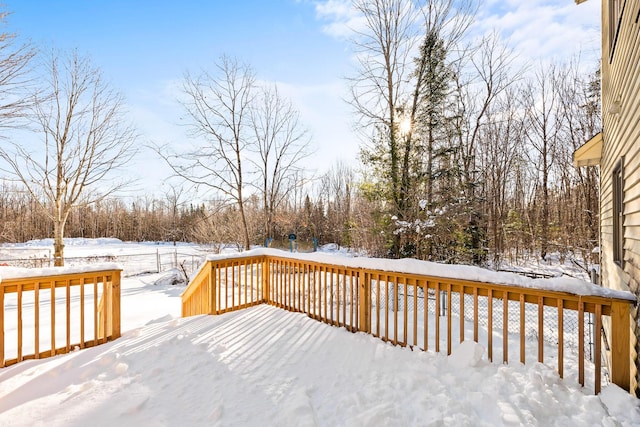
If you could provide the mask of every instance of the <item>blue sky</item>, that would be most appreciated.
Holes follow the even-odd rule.
[[[317,153],[309,167],[321,172],[339,159],[354,163],[358,152],[358,137],[351,132],[352,115],[343,99],[346,89],[344,77],[352,73],[350,46],[344,35],[355,18],[348,8],[348,0],[251,0],[229,1],[183,0],[179,1],[117,0],[4,0],[5,7],[13,13],[8,19],[9,29],[40,47],[75,48],[91,57],[94,65],[99,66],[113,86],[124,93],[132,118],[140,130],[142,142],[182,144],[187,141],[184,129],[177,125],[181,111],[175,100],[184,71],[208,67],[222,54],[230,54],[252,65],[259,79],[278,83],[283,93],[291,98],[301,112],[302,119],[311,132]],[[483,0],[473,30],[476,35],[497,29],[526,62],[552,57],[566,58],[581,49],[585,56],[596,57],[599,44],[600,1],[591,0],[577,7],[572,0]],[[134,167],[154,192],[167,173],[158,163],[149,168],[149,154]]]
[[[145,75],[169,79],[179,76],[187,68],[204,65],[224,52],[244,57],[266,78],[304,81],[308,78],[321,78],[323,68],[327,66],[326,57],[344,52],[344,44],[326,35],[316,17],[313,3],[290,0],[270,1],[179,1],[81,1],[10,0],[6,5],[13,13],[9,23],[18,33],[38,43],[51,44],[64,48],[78,47],[82,51],[88,51],[108,74],[130,85],[143,81]],[[295,68],[302,63],[306,65],[304,75]]]

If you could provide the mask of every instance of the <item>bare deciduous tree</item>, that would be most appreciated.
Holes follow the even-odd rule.
[[[247,184],[245,172],[248,162],[246,158],[246,146],[251,135],[249,126],[251,122],[250,111],[255,95],[255,76],[250,67],[233,58],[222,56],[213,74],[204,70],[197,76],[186,73],[183,85],[184,98],[181,102],[186,112],[192,136],[201,138],[202,143],[188,152],[167,154],[165,147],[156,147],[156,151],[161,155],[177,175],[199,187],[204,187],[215,192],[215,198],[232,201],[237,207],[242,226],[242,238],[244,249],[250,249],[250,237],[244,205],[245,200],[244,191]]]
[[[479,143],[478,150],[478,159],[483,189],[484,208],[487,222],[487,230],[488,246],[493,249],[492,258],[493,266],[498,266],[505,251],[507,234],[507,223],[510,209],[514,209],[516,196],[515,179],[517,164],[522,161],[522,155],[524,135],[524,129],[520,103],[517,94],[519,89],[515,87],[510,87],[494,102],[490,104],[486,112],[487,116],[495,116],[493,120],[487,121],[485,125],[479,128],[477,139]]]
[[[184,188],[170,183],[168,188],[165,193],[165,200],[167,212],[169,219],[169,224],[164,228],[163,233],[166,239],[172,241],[175,247],[177,241],[184,241],[184,231],[181,225],[180,210],[184,202],[183,198],[186,194]]]
[[[321,190],[320,194],[326,201],[326,214],[330,227],[328,232],[334,242],[341,246],[351,247],[354,242],[354,238],[352,231],[353,199],[355,199],[356,185],[354,171],[350,166],[341,161],[337,161],[321,178]]]
[[[273,224],[276,211],[279,207],[290,195],[294,188],[300,182],[296,179],[300,169],[300,161],[309,155],[309,137],[299,120],[299,114],[290,102],[281,96],[276,86],[264,87],[251,114],[251,125],[254,136],[251,145],[251,150],[257,152],[258,158],[254,163],[258,174],[257,187],[262,196],[263,208],[263,225],[266,238],[273,238]]]
[[[482,39],[475,55],[472,55],[470,61],[476,76],[476,80],[469,83],[458,83],[458,87],[462,89],[463,93],[460,98],[464,104],[461,106],[462,118],[466,123],[467,132],[461,133],[462,161],[465,182],[469,185],[475,181],[472,175],[476,172],[476,166],[477,152],[481,127],[487,123],[501,121],[500,111],[495,108],[496,102],[501,95],[522,78],[524,72],[524,68],[514,69],[513,64],[516,57],[515,53],[504,44],[497,33],[492,33]],[[491,112],[497,115],[490,117]],[[459,77],[463,73],[457,73]],[[510,114],[511,110],[505,113]]]
[[[503,96],[517,82],[522,78],[524,68],[515,69],[514,62],[516,55],[503,42],[497,33],[492,33],[481,39],[477,48],[470,56],[468,65],[463,60],[458,64],[460,68],[456,73],[457,109],[459,113],[454,119],[459,148],[458,162],[461,166],[460,188],[468,201],[468,221],[465,227],[469,240],[469,248],[473,253],[473,263],[480,263],[484,257],[483,241],[486,227],[485,219],[489,219],[491,229],[487,230],[495,241],[496,235],[495,206],[491,205],[489,218],[484,217],[480,204],[486,195],[479,195],[480,186],[504,185],[498,182],[488,183],[486,179],[493,179],[497,176],[486,175],[485,171],[478,168],[484,153],[489,152],[498,156],[509,152],[494,151],[495,145],[506,148],[517,140],[513,134],[513,103],[503,103]],[[501,182],[503,178],[503,171],[490,162],[487,166],[497,174]],[[469,67],[471,71],[470,81],[462,81],[465,67]],[[507,132],[506,141],[502,133]],[[493,196],[499,196],[494,191]]]
[[[100,70],[94,67],[87,58],[82,57],[75,51],[62,57],[58,52],[52,50],[50,58],[46,61],[43,92],[44,96],[36,96],[32,119],[42,139],[42,144],[32,151],[17,142],[11,143],[11,150],[0,149],[0,155],[9,166],[8,171],[21,181],[33,199],[38,201],[54,224],[54,257],[56,266],[64,266],[64,247],[63,238],[69,213],[75,208],[95,203],[122,189],[128,182],[112,178],[115,171],[129,161],[134,154],[135,129],[126,123],[122,96],[110,88],[103,78]]]
[[[558,148],[561,124],[561,117],[559,113],[559,90],[564,71],[560,70],[555,64],[545,66],[541,64],[531,80],[527,82],[523,94],[528,123],[526,135],[530,143],[531,151],[529,155],[531,163],[537,166],[539,190],[541,194],[540,231],[540,258],[545,259],[549,249],[550,229],[550,189],[552,182],[552,174],[554,162],[558,161],[556,154]]]
[[[581,252],[585,270],[591,259],[592,250],[599,244],[598,238],[599,224],[598,218],[599,208],[599,185],[599,168],[595,166],[575,168],[572,161],[572,153],[602,129],[600,113],[601,109],[600,96],[601,95],[599,70],[586,76],[580,72],[581,65],[579,56],[564,66],[564,77],[559,82],[559,112],[562,116],[561,137],[562,144],[559,150],[561,160],[557,163],[565,200],[570,197],[570,201],[564,205],[560,213],[563,223],[575,224],[575,228],[562,228],[560,239],[576,252]]]
[[[214,198],[234,204],[241,223],[242,245],[247,250],[255,238],[253,230],[256,226],[256,209],[248,209],[249,200],[254,207],[256,200],[260,200],[263,208],[262,226],[267,237],[272,237],[275,212],[281,204],[299,184],[299,162],[308,155],[309,140],[306,131],[300,123],[298,113],[289,102],[281,96],[276,88],[257,84],[252,68],[224,55],[215,66],[217,71],[213,73],[204,71],[196,78],[187,73],[183,86],[184,98],[181,102],[185,109],[192,136],[200,138],[201,143],[191,151],[168,154],[164,147],[156,147],[156,151],[161,155],[177,175],[199,187],[203,187],[215,193]],[[251,188],[258,189],[254,194],[250,192]]]

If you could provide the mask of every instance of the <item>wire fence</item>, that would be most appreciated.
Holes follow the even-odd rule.
[[[376,300],[380,305],[380,310],[384,311],[388,307],[393,312],[396,306],[400,313],[406,310],[410,313],[417,311],[418,317],[423,315],[425,300],[423,289],[418,287],[414,295],[414,287],[406,287],[406,294],[401,286],[394,298],[393,284],[387,282],[386,286],[382,286],[379,300],[375,294],[375,286],[373,286],[372,305],[376,307]],[[447,306],[447,291],[441,290],[437,296],[435,290],[429,289],[427,293],[427,299],[428,313],[434,315],[439,312],[441,316],[446,316],[449,309],[454,317],[460,317],[461,307],[460,294],[454,293],[451,299],[451,307]],[[574,354],[578,353],[578,332],[579,324],[578,313],[574,310],[563,309],[563,337],[566,348]],[[557,308],[546,306],[543,311],[543,329],[542,334],[544,342],[551,345],[558,345],[558,336]],[[528,340],[538,342],[538,304],[525,303],[524,317],[525,333]],[[589,343],[585,350],[585,356],[593,361],[595,336],[593,314],[584,312],[584,331],[585,343]],[[507,307],[508,331],[518,331],[520,327],[520,303],[516,301],[509,301]],[[503,299],[494,297],[492,301],[492,327],[497,330],[503,330]],[[479,298],[478,303],[478,324],[486,329],[489,325],[489,298]],[[466,294],[462,303],[465,321],[473,322],[474,318],[474,296]],[[396,305],[395,298],[398,300]]]
[[[173,269],[180,269],[189,279],[193,276],[210,252],[202,250],[195,250],[191,253],[183,252],[176,249],[158,249],[154,252],[121,254],[105,254],[70,257],[65,257],[65,266],[78,266],[109,262],[121,264],[123,277],[129,277],[144,274],[157,273]],[[31,268],[39,268],[50,267],[54,265],[54,261],[51,250],[40,251],[44,255],[34,254],[27,256],[10,257],[5,254],[0,255],[0,265]]]

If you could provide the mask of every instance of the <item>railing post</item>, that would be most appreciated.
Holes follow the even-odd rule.
[[[268,256],[264,256],[263,266],[262,271],[262,278],[261,276],[262,283],[263,301],[266,303],[271,303],[270,294],[270,269],[269,258]]]
[[[113,272],[112,280],[111,295],[112,312],[111,310],[112,332],[112,339],[120,338],[121,334],[121,270],[117,270]]]
[[[359,330],[363,332],[370,333],[371,331],[371,287],[370,274],[360,268],[359,273],[360,301],[359,302]]]
[[[5,343],[4,322],[4,288],[0,283],[0,368],[5,367],[5,357],[4,350]]]
[[[611,356],[611,381],[626,391],[633,392],[631,389],[631,363],[632,363],[630,350],[630,303],[622,302],[612,302],[611,311],[611,338],[610,342]],[[597,335],[595,339],[601,339]]]
[[[209,264],[208,283],[209,305],[210,311],[209,309],[209,314],[217,314],[217,292],[216,277],[214,265],[213,261],[207,261]]]

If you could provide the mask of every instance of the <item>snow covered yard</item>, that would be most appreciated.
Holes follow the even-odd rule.
[[[23,362],[0,370],[0,426],[45,425],[58,426],[79,425],[181,425],[435,425],[640,425],[640,402],[614,385],[607,386],[598,397],[583,391],[576,383],[560,380],[554,369],[545,365],[489,364],[483,346],[465,342],[450,357],[395,347],[363,333],[353,333],[317,322],[302,314],[292,313],[265,305],[223,315],[179,318],[181,287],[167,284],[167,275],[157,274],[124,279],[122,293],[123,337],[108,344],[49,359]]]

